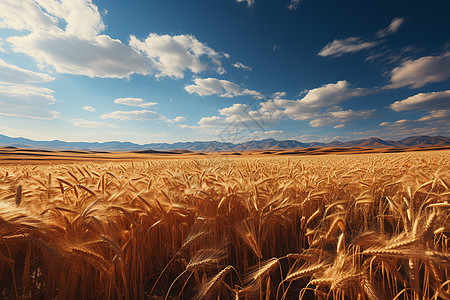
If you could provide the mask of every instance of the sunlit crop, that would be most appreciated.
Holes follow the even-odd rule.
[[[265,299],[393,299],[426,299],[450,297],[450,254],[447,248],[450,231],[450,151],[391,154],[327,155],[316,157],[220,157],[196,159],[141,161],[126,163],[87,163],[44,165],[4,165],[0,168],[0,298],[77,299],[218,299]]]

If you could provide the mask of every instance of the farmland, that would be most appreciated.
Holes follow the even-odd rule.
[[[75,163],[1,164],[0,172],[0,297],[8,299],[194,299],[344,299],[426,299],[450,297],[450,253],[447,246],[450,233],[450,150],[417,152],[306,156],[199,156],[145,160],[88,162],[81,160]]]

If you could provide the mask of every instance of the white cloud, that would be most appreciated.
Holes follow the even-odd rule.
[[[270,110],[266,104],[265,110],[253,107],[246,104],[234,103],[232,106],[217,110],[221,116],[203,117],[198,123],[198,125],[205,126],[225,126],[234,125],[238,127],[255,128],[264,128],[268,124],[281,120],[283,112],[278,109],[274,109]]]
[[[131,35],[129,45],[100,33],[106,28],[96,5],[90,0],[5,0],[0,2],[0,27],[13,29],[30,31],[6,39],[13,51],[27,54],[35,60],[41,68],[51,66],[58,72],[92,77],[113,78],[126,78],[133,74],[140,74],[147,75],[154,72],[156,77],[167,76],[182,78],[186,70],[198,73],[212,68],[221,75],[225,72],[219,60],[226,54],[220,54],[199,41],[193,35],[181,35],[171,36],[152,33],[143,41],[138,40],[135,36]]]
[[[1,59],[0,60],[0,82],[19,83],[39,83],[52,81],[56,78],[44,73],[40,73],[18,67],[12,64],[8,63]]]
[[[310,119],[324,108],[336,105],[350,98],[364,95],[367,91],[365,89],[352,87],[347,81],[343,80],[336,83],[327,84],[315,89],[309,90],[303,98],[298,100],[274,100],[274,103],[280,107],[285,108],[284,113],[287,116],[292,119],[301,120],[305,120]]]
[[[337,81],[339,82],[324,85],[318,88],[307,91],[303,98],[296,100],[290,100],[282,99],[286,94],[283,92],[274,93],[274,99],[259,103],[259,108],[250,106],[246,104],[236,103],[231,106],[218,110],[220,116],[204,117],[197,124],[201,126],[223,126],[232,124],[242,127],[258,127],[262,128],[269,123],[276,122],[286,118],[297,120],[310,120],[310,127],[318,127],[338,124],[339,125],[363,118],[369,118],[375,110],[364,110],[356,111],[343,109],[336,105],[350,98],[364,95],[367,91],[365,89],[352,87],[347,81]]]
[[[203,117],[199,120],[198,125],[205,126],[218,126],[223,125],[225,124],[225,120],[222,118],[218,116],[213,116],[211,117]]]
[[[53,95],[53,91],[49,89],[29,85],[0,83],[0,115],[24,117],[39,119],[53,119],[59,114],[49,108],[50,104],[54,103],[55,99]]]
[[[232,65],[236,68],[241,69],[242,69],[246,71],[252,71],[252,68],[247,66],[240,62],[237,62]]]
[[[11,43],[13,51],[24,53],[34,58],[37,62],[43,66],[48,65],[54,67],[57,72],[78,75],[83,75],[91,77],[116,78],[122,78],[127,77],[134,73],[149,74],[149,68],[146,64],[145,57],[136,51],[125,45],[121,41],[113,39],[105,35],[96,36],[91,39],[86,39],[76,36],[68,34],[58,29],[50,32],[44,31],[37,31],[25,36],[19,36],[8,38],[7,41]]]
[[[201,96],[217,95],[220,97],[230,98],[238,96],[243,96],[247,95],[252,96],[256,98],[262,98],[262,94],[256,91],[242,88],[238,85],[232,82],[225,80],[221,80],[214,78],[205,78],[207,79],[196,78],[194,81],[195,84],[186,86],[185,89],[188,93],[192,94],[195,93]]]
[[[420,93],[402,100],[394,102],[390,106],[391,109],[395,111],[416,110],[431,110],[450,109],[450,90],[445,90],[447,91],[424,93]]]
[[[388,88],[398,88],[407,86],[411,86],[413,88],[419,88],[429,83],[443,81],[450,77],[450,51],[440,56],[428,56],[413,60],[408,60],[402,63],[401,66],[394,68],[391,73],[391,84]]]
[[[129,45],[139,51],[145,54],[150,61],[152,68],[158,71],[156,77],[167,76],[178,78],[183,78],[185,70],[189,70],[196,74],[207,69],[207,64],[200,58],[206,58],[214,67],[219,74],[225,73],[219,60],[222,56],[211,48],[200,42],[193,35],[179,35],[173,36],[151,33],[143,42],[131,34]]]
[[[19,1],[13,0],[2,0],[0,3],[0,28],[8,28],[18,30],[27,30],[32,32],[41,30],[52,31],[62,26],[66,34],[88,39],[94,37],[106,28],[102,21],[97,6],[93,4],[91,0],[63,0],[59,1],[55,0],[23,0]]]
[[[310,127],[320,127],[333,125],[339,123],[336,127],[335,125],[334,128],[339,128],[343,127],[347,123],[356,120],[364,119],[368,118],[373,114],[374,110],[367,110],[355,111],[351,110],[342,110],[327,112],[322,114],[318,117],[315,118],[310,121]]]
[[[2,0],[0,3],[0,28],[6,28],[18,30],[27,30],[31,31],[52,26],[56,26],[57,19],[43,12],[41,8],[33,1],[29,0],[23,0],[19,1],[15,0]]]
[[[60,20],[64,20],[66,24],[64,30],[68,35],[72,35],[88,39],[94,37],[104,30],[105,26],[101,20],[101,16],[96,5],[93,4],[91,0],[35,0],[36,3],[49,14]]]
[[[24,53],[34,58],[41,66],[50,65],[54,67],[56,71],[70,74],[105,77],[125,77],[135,72],[129,68],[136,67],[139,54],[125,46],[119,40],[114,40],[107,36],[97,36],[105,27],[97,8],[90,0],[24,0],[20,1],[10,0],[5,0],[0,3],[0,27],[21,30],[29,30],[30,34],[23,36],[15,36],[7,39],[14,51]],[[136,72],[143,72],[142,66],[138,66]],[[141,64],[145,61],[142,56]],[[124,62],[120,61],[124,58]],[[125,65],[129,63],[129,67]]]
[[[439,119],[448,120],[450,119],[450,109],[445,109],[443,110],[436,110],[432,111],[427,115],[424,116],[417,120],[420,121],[431,121]]]
[[[0,27],[19,30],[25,30],[30,32],[11,37],[6,39],[13,51],[27,54],[35,60],[41,68],[52,66],[57,72],[94,77],[105,77],[124,78],[134,73],[149,74],[149,68],[143,55],[125,45],[121,41],[113,39],[105,35],[99,35],[105,28],[97,7],[89,0],[24,0],[20,1],[10,0],[0,1]]]
[[[5,45],[5,43],[1,37],[0,39],[0,52],[4,53],[8,52],[3,48]]]
[[[235,1],[239,3],[240,2],[247,2],[248,7],[250,7],[254,4],[254,0],[237,0]]]
[[[142,121],[155,120],[159,120],[163,119],[163,116],[156,112],[147,110],[137,110],[133,111],[117,111],[107,114],[105,114],[101,115],[101,119],[119,119],[120,121],[137,120]]]
[[[73,121],[74,125],[79,127],[96,128],[104,127],[113,128],[118,128],[118,126],[113,124],[105,123],[107,122],[95,121],[90,121],[82,119],[74,119]]]
[[[349,38],[338,40],[337,39],[330,43],[325,46],[317,55],[324,56],[331,56],[338,57],[345,53],[352,53],[360,51],[365,49],[369,49],[379,44],[380,43],[375,41],[371,42],[365,41],[357,37],[349,37]]]
[[[177,123],[185,121],[185,117],[181,116],[177,116],[176,118],[172,119],[168,119],[169,122],[173,123]]]
[[[336,104],[353,97],[361,95],[364,93],[364,89],[360,88],[354,88],[350,86],[349,82],[343,80],[335,83],[332,83],[321,86],[321,87],[310,90],[307,93],[299,102],[311,107],[317,108],[324,107]]]
[[[290,4],[289,2],[288,9],[292,11],[298,10],[297,9],[301,3],[302,0],[290,0]]]
[[[400,27],[404,22],[405,20],[402,18],[394,18],[391,22],[389,26],[377,32],[376,36],[379,38],[381,38],[394,33],[397,32]]]
[[[250,106],[245,104],[236,103],[231,106],[232,107],[228,107],[221,109],[219,109],[219,113],[222,115],[229,116],[238,115],[245,116],[247,115],[249,110],[250,110]]]
[[[414,135],[442,135],[446,136],[450,135],[450,128],[448,125],[448,121],[450,117],[450,109],[444,109],[442,110],[434,110],[422,117],[417,119],[401,119],[391,123],[389,122],[383,122],[378,125],[384,129],[372,131],[371,135],[376,135],[380,137],[386,136],[390,138],[394,137],[401,138]]]
[[[402,100],[394,102],[390,106],[391,109],[398,112],[410,110],[416,110],[417,112],[421,112],[425,111],[426,114],[417,119],[401,119],[394,122],[383,122],[378,125],[385,128],[381,133],[387,135],[394,136],[398,135],[403,137],[413,135],[423,134],[430,135],[436,134],[445,135],[450,135],[450,127],[448,126],[450,117],[450,90],[445,90],[447,91],[424,93],[420,93]]]
[[[95,110],[95,108],[91,106],[85,106],[81,109],[91,112],[94,112]]]
[[[328,43],[325,47],[324,46],[318,54],[319,55],[324,57],[329,56],[338,57],[346,53],[353,53],[372,48],[384,42],[383,40],[379,40],[375,39],[368,41],[364,40],[359,37],[349,37],[344,39],[336,39],[332,42]],[[381,30],[377,32],[376,37],[381,38],[396,32],[399,28],[404,22],[404,19],[400,18],[394,18],[388,27]],[[372,54],[368,59],[369,61],[375,58]]]
[[[144,108],[156,105],[158,104],[154,102],[145,102],[143,99],[139,98],[118,98],[114,100],[114,103],[119,104],[121,104],[129,106],[135,106],[139,107]]]
[[[91,106],[87,105],[86,105],[81,108],[87,111],[94,112],[95,110],[96,109]]]
[[[285,92],[275,92],[272,96],[274,97],[272,98],[279,99],[284,97],[288,94]]]

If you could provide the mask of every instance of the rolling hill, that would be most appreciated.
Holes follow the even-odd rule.
[[[396,141],[388,141],[373,137],[373,138],[342,142],[338,141],[334,141],[330,143],[304,143],[294,140],[283,140],[279,141],[274,139],[253,140],[241,143],[236,143],[213,141],[203,141],[168,143],[151,143],[142,145],[129,142],[123,142],[115,141],[99,143],[100,142],[67,142],[58,140],[48,141],[36,141],[24,138],[13,138],[0,134],[0,147],[35,148],[39,149],[60,150],[79,150],[102,151],[131,151],[154,150],[162,151],[173,150],[186,150],[204,152],[227,151],[283,150],[294,149],[301,149],[311,147],[351,147],[380,148],[399,147],[403,148],[414,147],[425,147],[450,146],[450,139],[443,136],[414,136]]]

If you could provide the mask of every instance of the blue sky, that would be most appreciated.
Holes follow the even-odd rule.
[[[374,136],[394,140],[413,135],[450,135],[450,2],[442,0],[423,1],[243,0],[164,0],[97,1],[83,0],[1,0],[0,5],[0,134],[39,140],[92,141],[129,141],[137,143],[213,140],[234,142],[268,138],[310,141],[352,140]]]

